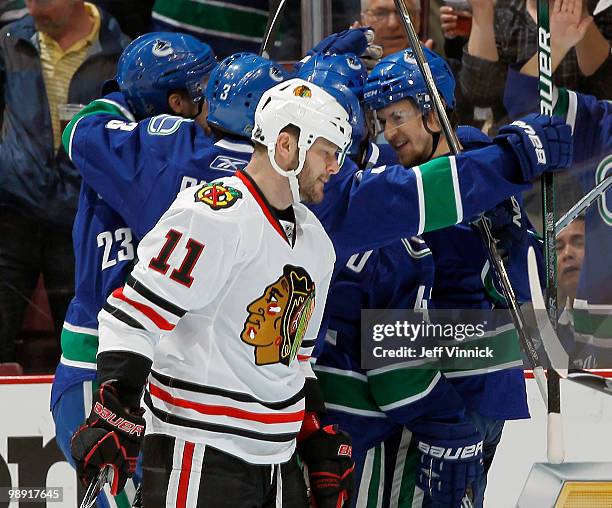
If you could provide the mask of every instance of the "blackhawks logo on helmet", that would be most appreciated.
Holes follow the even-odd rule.
[[[275,281],[266,287],[263,294],[249,304],[247,308],[248,315],[243,327],[241,338],[243,342],[255,347],[255,365],[266,365],[278,363],[289,365],[297,355],[315,307],[315,285],[310,276],[304,268],[290,265],[284,265],[283,274]]]
[[[226,209],[234,205],[238,199],[242,198],[242,193],[238,190],[230,186],[214,182],[212,183],[206,183],[196,191],[195,200],[205,203],[213,210]]]
[[[300,85],[295,88],[293,92],[295,96],[300,97],[307,98],[311,98],[312,94],[311,89],[304,85]]]

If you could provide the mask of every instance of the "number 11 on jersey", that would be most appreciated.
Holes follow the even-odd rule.
[[[191,238],[189,238],[185,247],[187,251],[179,268],[174,268],[170,274],[170,279],[183,285],[190,287],[194,280],[191,274],[198,259],[203,251],[205,246],[201,243]],[[150,268],[164,275],[167,273],[170,268],[168,261],[170,257],[184,234],[172,228],[165,236],[166,240],[158,255],[152,259],[149,264]]]

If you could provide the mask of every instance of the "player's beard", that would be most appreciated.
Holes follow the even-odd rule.
[[[324,196],[323,189],[325,183],[324,180],[325,176],[321,175],[319,178],[315,178],[313,170],[306,160],[304,166],[298,177],[301,201],[304,203],[313,204],[317,204],[321,202]]]

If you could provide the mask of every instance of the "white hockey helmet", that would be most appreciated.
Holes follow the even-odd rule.
[[[294,203],[300,202],[299,187],[297,177],[303,168],[307,151],[320,136],[339,147],[338,164],[342,165],[346,152],[350,146],[352,130],[348,113],[335,98],[320,87],[304,80],[295,78],[276,85],[263,94],[256,108],[254,126],[251,137],[253,141],[260,143],[267,147],[269,157],[272,167],[280,174],[288,178]],[[279,132],[290,124],[300,128],[298,143],[298,167],[292,170],[283,170],[275,160],[275,147]]]

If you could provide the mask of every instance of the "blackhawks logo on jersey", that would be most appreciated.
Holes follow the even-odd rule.
[[[230,207],[236,203],[238,199],[242,198],[242,193],[238,190],[230,186],[212,182],[214,183],[207,183],[198,189],[195,195],[195,200],[200,201],[206,204],[214,210],[225,209]]]
[[[246,343],[255,347],[255,365],[265,365],[279,363],[289,365],[296,356],[307,328],[315,306],[315,285],[310,276],[304,268],[288,265],[284,265],[283,274],[274,282],[266,287],[262,295],[247,306],[248,315],[241,334],[241,339]]]

